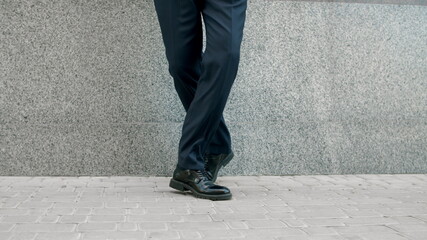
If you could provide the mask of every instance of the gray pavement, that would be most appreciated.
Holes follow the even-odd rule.
[[[321,175],[299,176],[224,176],[218,178],[218,183],[229,187],[233,194],[233,199],[228,201],[213,201],[195,198],[189,193],[182,193],[168,187],[170,177],[139,177],[129,176],[107,177],[0,177],[0,239],[53,239],[57,240],[68,239],[252,239],[256,240],[345,239],[399,240],[404,239],[423,240],[427,239],[427,174],[403,174],[399,175]]]

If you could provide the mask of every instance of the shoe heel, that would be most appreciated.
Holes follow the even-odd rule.
[[[183,185],[183,184],[173,179],[172,178],[169,185],[172,189],[173,188],[180,191],[185,191],[186,189]]]

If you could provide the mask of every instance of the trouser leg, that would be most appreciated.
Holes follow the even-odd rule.
[[[203,42],[202,21],[200,14],[200,7],[194,0],[154,0],[155,7],[162,34],[162,36],[166,52],[166,56],[169,64],[169,72],[173,78],[175,88],[182,103],[186,111],[190,105],[194,97],[197,87],[197,83],[201,74],[202,46]]]

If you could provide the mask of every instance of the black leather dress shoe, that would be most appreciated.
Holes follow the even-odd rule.
[[[207,174],[205,170],[198,170],[180,169],[177,167],[174,172],[171,180],[169,186],[177,190],[183,191],[190,190],[195,197],[203,198],[213,200],[227,200],[231,199],[232,195],[229,189],[226,187],[214,184],[211,180],[208,179]]]
[[[217,178],[218,173],[221,167],[225,167],[230,161],[234,156],[234,154],[232,150],[230,153],[226,154],[212,155],[214,154],[206,154],[205,157],[205,167],[208,174],[208,178],[213,182],[215,182]]]

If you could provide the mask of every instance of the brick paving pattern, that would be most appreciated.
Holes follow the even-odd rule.
[[[228,201],[213,201],[195,198],[189,193],[182,193],[168,187],[170,177],[137,177],[129,176],[107,177],[16,177],[6,176],[0,177],[0,240],[25,239],[47,240],[90,239],[222,239],[289,240],[314,239],[318,240],[343,239],[402,240],[406,239],[427,240],[427,174],[400,174],[398,175],[321,175],[299,176],[226,176],[218,178],[218,183],[229,187],[233,194],[233,199]]]

